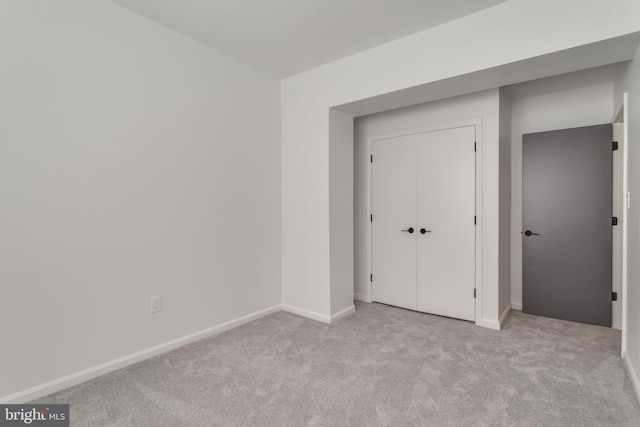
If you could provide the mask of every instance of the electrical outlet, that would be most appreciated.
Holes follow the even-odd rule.
[[[161,312],[162,308],[162,296],[155,296],[151,298],[151,313]]]

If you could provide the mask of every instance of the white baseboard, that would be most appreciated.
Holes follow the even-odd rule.
[[[501,330],[504,325],[504,323],[511,309],[511,305],[508,305],[501,315],[499,321],[500,328]]]
[[[355,305],[352,305],[331,316],[289,305],[283,303],[282,308],[283,312],[284,311],[324,323],[330,324],[335,322],[355,312]]]
[[[331,323],[331,317],[327,315],[300,308],[292,306],[286,304],[282,304],[282,310],[284,311],[314,320],[329,324]]]
[[[334,323],[354,313],[355,313],[355,305],[352,305],[331,316],[331,323]]]
[[[512,302],[511,305],[511,309],[516,310],[522,311],[522,303],[516,303]]]
[[[479,326],[495,330],[500,330],[500,322],[493,320],[481,319],[476,321],[476,325]]]
[[[371,303],[372,302],[370,298],[365,294],[356,293],[355,292],[354,297],[355,300],[367,303]]]
[[[476,325],[487,328],[495,330],[501,330],[505,320],[509,313],[511,309],[511,305],[508,305],[500,316],[498,321],[485,319],[481,319],[476,321]]]
[[[0,398],[0,404],[23,403],[30,401],[87,381],[133,364],[204,338],[210,337],[281,310],[281,306],[277,305],[220,324],[135,353],[46,383],[8,396]]]
[[[640,404],[640,382],[638,377],[629,359],[627,352],[623,350],[623,358],[628,374],[630,378],[637,398]]]

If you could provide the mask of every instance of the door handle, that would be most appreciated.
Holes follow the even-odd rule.
[[[421,228],[420,231],[421,234],[429,233],[432,231],[430,230],[426,230],[425,228]]]
[[[539,233],[535,233],[529,230],[527,230],[523,233],[527,236],[537,235],[541,235]]]
[[[407,232],[411,234],[414,232],[414,229],[411,227],[405,230],[400,230],[403,232]]]

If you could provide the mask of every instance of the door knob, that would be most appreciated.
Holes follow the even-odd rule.
[[[421,234],[429,233],[432,231],[430,230],[426,230],[425,228],[421,228],[420,231]]]
[[[524,233],[526,236],[539,235],[539,233],[535,233],[529,230],[526,230]]]
[[[414,232],[414,229],[411,227],[405,230],[400,230],[403,232],[407,232],[411,234]]]

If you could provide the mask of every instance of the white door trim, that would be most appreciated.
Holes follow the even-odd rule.
[[[626,347],[627,315],[628,311],[627,298],[628,263],[627,240],[628,226],[627,228],[629,202],[628,197],[628,111],[628,93],[623,93],[623,101],[612,121],[614,125],[618,124],[622,124],[622,141],[619,141],[619,150],[622,157],[622,198],[621,225],[622,247],[619,261],[614,258],[614,263],[621,262],[622,267],[621,280],[621,293],[618,300],[622,303],[621,312],[621,355],[623,358],[626,353]],[[614,191],[619,190],[614,187]]]
[[[476,140],[476,181],[475,185],[476,203],[476,214],[477,222],[475,232],[475,277],[476,299],[475,321],[476,325],[483,326],[482,299],[482,216],[482,136],[482,119],[471,120],[440,125],[417,129],[407,130],[367,137],[367,150],[368,156],[372,156],[372,145],[373,141],[381,140],[416,134],[471,126],[475,126]],[[370,279],[372,272],[372,224],[370,220],[367,229],[367,275],[364,279],[366,282],[364,287],[367,291],[364,302],[372,302],[372,288]],[[369,161],[367,173],[367,199],[368,215],[372,215],[372,163]]]

